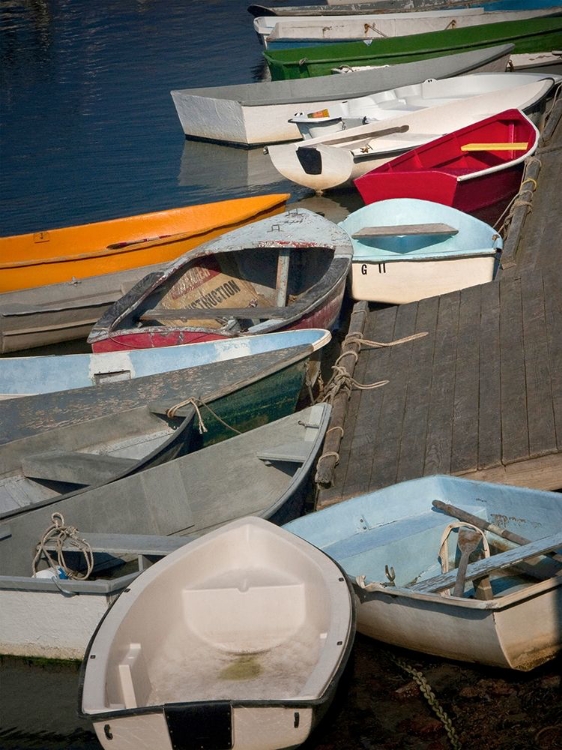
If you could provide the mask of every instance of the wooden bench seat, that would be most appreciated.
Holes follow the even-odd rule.
[[[458,229],[443,223],[421,224],[396,225],[386,226],[364,227],[352,234],[352,238],[357,239],[376,237],[398,236],[403,235],[413,236],[418,235],[454,235],[458,233]]]
[[[293,310],[287,307],[258,307],[234,308],[218,307],[214,309],[188,308],[169,309],[162,307],[156,307],[142,313],[139,317],[140,320],[172,320],[176,319],[187,320],[229,318],[249,319],[253,320],[258,319],[282,318],[293,314]]]
[[[47,453],[31,455],[22,459],[21,465],[24,476],[34,479],[68,483],[84,486],[100,484],[111,479],[135,465],[137,459],[123,458],[106,455],[76,452],[52,451]]]
[[[310,454],[311,443],[307,443],[302,441],[296,441],[294,442],[285,444],[257,454],[257,457],[262,460],[273,462],[279,461],[284,462],[298,463],[302,464],[307,460]]]
[[[528,559],[549,553],[554,550],[562,548],[562,531],[557,534],[520,546],[511,549],[468,565],[465,578],[466,582],[484,577],[495,571],[509,567]],[[457,577],[457,568],[441,575],[430,578],[408,587],[409,590],[419,593],[438,593],[454,587]]]

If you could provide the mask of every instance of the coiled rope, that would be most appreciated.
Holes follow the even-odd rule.
[[[56,512],[51,515],[52,523],[46,530],[37,546],[32,565],[32,572],[34,576],[37,572],[37,567],[41,558],[44,557],[50,568],[60,568],[69,579],[82,580],[88,579],[92,572],[94,565],[93,551],[90,544],[84,539],[80,537],[75,527],[65,525],[64,518],[61,513]],[[67,566],[63,549],[66,542],[70,546],[70,551],[81,553],[86,563],[86,572],[79,572]],[[49,541],[55,541],[55,551],[53,554],[45,547]]]

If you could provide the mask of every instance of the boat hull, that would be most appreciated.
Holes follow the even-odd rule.
[[[562,636],[556,636],[562,614],[562,599],[558,585],[548,585],[535,596],[524,599],[514,599],[492,609],[486,609],[468,604],[462,608],[445,597],[412,598],[375,593],[365,595],[358,591],[358,604],[357,627],[362,634],[390,644],[445,658],[528,672],[553,658],[562,648]]]
[[[446,294],[450,292],[488,282],[493,280],[496,261],[495,253],[481,257],[404,262],[352,262],[351,283],[351,296],[356,300],[360,300],[391,304],[404,304],[426,298]]]
[[[64,392],[47,393],[4,400],[0,401],[0,419],[11,426],[9,432],[0,435],[0,444],[48,431],[60,426],[74,424],[111,415],[149,403],[152,408],[169,408],[189,398],[195,398],[201,405],[210,401],[211,411],[202,406],[202,415],[207,431],[193,436],[194,446],[201,447],[231,436],[233,427],[242,432],[291,413],[295,409],[307,370],[307,364],[313,353],[313,346],[304,345],[242,357],[228,363],[216,363],[137,378],[130,381],[109,382],[100,387],[87,387]]]
[[[201,342],[281,331],[315,328],[331,329],[339,316],[352,255],[352,244],[346,232],[315,212],[300,208],[226,234],[179,259],[158,274],[149,275],[113,306],[91,331],[88,341],[96,353],[130,346],[145,347]]]
[[[366,205],[381,200],[397,198],[427,199],[466,212],[490,224],[495,224],[519,190],[525,159],[534,153],[538,144],[539,132],[533,123],[518,110],[509,110],[456,131],[433,141],[389,162],[358,179],[355,184]],[[515,144],[511,150],[508,144]]]
[[[379,189],[373,182],[369,187],[359,188],[360,179],[356,183],[365,203],[369,204],[381,200],[397,198],[410,198],[428,200],[458,209],[492,225],[498,220],[520,188],[523,169],[523,164],[518,164],[502,171],[459,181],[456,176],[436,171],[402,172],[398,174],[384,173],[384,189]]]
[[[340,224],[352,237],[354,249],[351,277],[351,294],[355,299],[393,304],[403,304],[491,281],[494,276],[498,253],[502,245],[500,236],[488,225],[456,209],[428,201],[412,199],[390,199],[368,205],[352,213]],[[376,234],[381,228],[385,231],[382,235]]]
[[[288,194],[273,194],[232,200],[145,214],[79,226],[38,232],[31,234],[0,238],[0,293],[70,282],[88,277],[111,274],[140,267],[166,263],[204,242],[250,222],[280,213],[284,210]]]
[[[331,702],[351,649],[354,625],[352,597],[338,566],[315,549],[308,550],[299,539],[258,519],[244,518],[177,551],[152,567],[106,616],[88,648],[81,695],[82,713],[93,721],[102,746],[122,750],[131,746],[154,749],[176,746],[178,733],[188,736],[192,747],[234,748],[238,750],[284,750],[301,746]],[[152,602],[147,628],[134,624],[143,600]],[[165,585],[149,585],[159,576]]]
[[[227,336],[205,332],[191,331],[184,328],[165,327],[167,328],[131,330],[121,333],[117,331],[107,338],[92,342],[92,349],[95,353],[99,353],[131,349],[154,348],[226,340]],[[308,314],[304,316],[295,323],[287,326],[271,326],[271,331],[282,332],[321,328],[331,330],[338,320],[346,287],[345,276],[332,290],[324,301]]]
[[[529,9],[516,11],[486,11],[480,7],[392,14],[376,14],[341,16],[337,18],[270,17],[255,18],[254,27],[266,49],[286,49],[343,43],[355,41],[371,42],[386,38],[395,38],[419,34],[437,32],[448,29],[480,28],[484,25],[506,23],[521,23],[527,20],[560,12],[560,7],[552,7]]]
[[[425,107],[393,118],[348,129],[338,133],[305,141],[301,144],[279,144],[269,148],[269,154],[274,167],[286,178],[317,191],[324,191],[342,187],[371,171],[415,149],[491,115],[510,109],[520,109],[533,122],[540,117],[554,89],[556,80],[549,76],[534,78],[532,74],[520,74],[521,78],[510,87],[504,88],[510,74],[502,74],[503,85],[494,91],[489,88],[486,93],[469,95],[432,106],[427,102]],[[437,86],[447,82],[436,81]],[[410,103],[416,101],[408,98]]]
[[[329,331],[321,329],[307,329],[307,330],[222,339],[213,342],[174,348],[159,347],[151,352],[136,347],[117,351],[111,354],[76,354],[52,356],[32,356],[3,358],[0,373],[0,398],[64,391],[143,377],[187,367],[191,368],[301,345],[310,345],[314,351],[322,348],[330,339]]]
[[[462,29],[454,29],[372,41],[370,45],[360,42],[323,45],[316,47],[301,47],[288,50],[268,51],[264,53],[273,81],[278,80],[329,75],[334,67],[344,66],[389,65],[420,60],[503,43],[513,43],[515,53],[532,53],[559,49],[562,30],[562,18],[555,16],[547,18],[532,18],[520,23],[512,21]]]
[[[13,515],[0,524],[0,654],[68,659],[80,658],[101,617],[116,598],[143,570],[142,559],[136,571],[108,579],[95,577],[99,566],[121,559],[150,554],[149,548],[167,549],[171,534],[192,541],[239,517],[252,515],[267,519],[275,524],[283,524],[301,515],[310,489],[310,475],[328,426],[330,407],[319,404],[192,455],[179,458],[167,465],[150,468],[141,474],[117,481],[111,488],[92,488]],[[31,575],[34,546],[50,525],[52,512],[60,513],[67,523],[75,524],[81,538],[91,541],[96,567],[90,580],[75,580],[52,577],[46,569],[39,578]],[[118,537],[110,546],[96,546],[95,538],[103,538]],[[221,479],[220,466],[229,466],[228,478]],[[72,554],[66,554],[67,564],[72,567]],[[166,552],[158,551],[151,554],[160,557]]]
[[[557,549],[562,519],[562,504],[557,493],[436,475],[404,482],[342,502],[289,523],[286,528],[319,547],[340,564],[352,582],[357,599],[357,631],[381,641],[439,657],[523,671],[531,670],[556,655],[562,647],[562,605],[560,564],[536,554],[541,542],[552,540],[554,544],[543,549]],[[476,525],[468,528],[485,528],[485,523],[518,535],[521,544],[514,547],[491,530],[483,532],[490,546],[488,556],[468,566],[489,563],[489,592],[484,596],[471,578],[461,593],[450,590],[457,579],[460,555],[458,529],[472,519]],[[453,580],[450,589],[432,586],[443,574]],[[526,575],[521,573],[521,559],[537,566]],[[493,566],[495,555],[512,555],[511,560]],[[516,554],[526,546],[533,549],[519,559]]]
[[[468,52],[425,61],[360,72],[344,81],[333,75],[325,75],[311,83],[304,80],[300,83],[264,82],[228,86],[175,90],[171,94],[184,132],[187,138],[237,144],[248,147],[301,139],[298,125],[289,121],[298,111],[318,111],[329,107],[339,100],[348,101],[397,87],[421,82],[429,78],[444,78],[477,71],[502,72],[506,70],[512,45],[501,45],[484,51]]]
[[[160,269],[160,265],[132,269],[103,276],[88,277],[84,279],[9,292],[0,294],[0,355],[80,339],[86,339],[92,327],[110,306],[146,275]]]

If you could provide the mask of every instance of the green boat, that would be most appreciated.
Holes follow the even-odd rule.
[[[263,53],[271,73],[272,80],[293,79],[329,75],[333,69],[342,66],[380,66],[404,63],[478,49],[500,44],[514,44],[514,53],[534,53],[562,48],[562,13],[517,21],[501,22],[459,29],[454,29],[390,38],[382,38],[368,43],[361,41],[277,50],[268,50]]]

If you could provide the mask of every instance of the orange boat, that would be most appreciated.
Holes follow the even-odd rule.
[[[280,213],[284,210],[289,194],[267,194],[178,208],[70,227],[0,238],[0,293],[33,288],[169,262],[197,246],[242,225]]]

